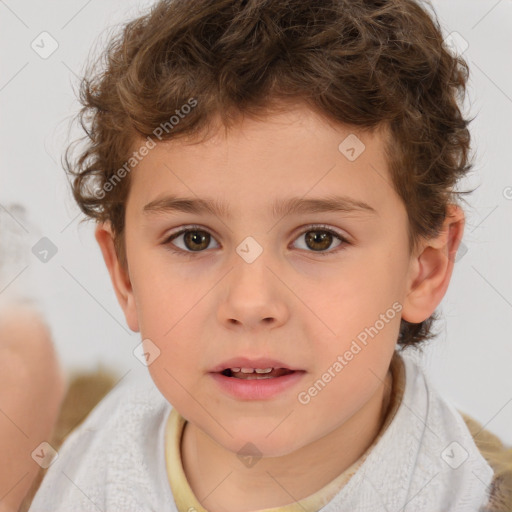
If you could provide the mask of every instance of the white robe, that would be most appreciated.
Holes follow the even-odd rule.
[[[393,420],[362,465],[335,497],[320,510],[326,512],[477,512],[487,503],[493,471],[479,451],[461,415],[433,387],[421,368],[406,352],[401,352],[405,363],[406,381],[403,399]],[[165,426],[171,407],[149,377],[131,382],[121,382],[96,407],[82,424],[67,437],[35,496],[29,512],[80,512],[91,511],[114,512],[178,512],[168,481],[165,460]]]

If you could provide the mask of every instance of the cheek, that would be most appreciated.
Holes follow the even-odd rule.
[[[148,367],[151,377],[161,392],[179,411],[181,406],[186,410],[190,405],[191,397],[199,395],[206,375],[202,375],[201,362],[203,358],[203,347],[196,341],[201,339],[199,332],[190,328],[188,322],[182,329],[180,324],[168,328],[167,324],[163,324],[164,335],[152,338],[154,349],[158,355]],[[161,332],[161,326],[151,324],[149,320],[146,332],[156,331]]]
[[[403,281],[403,262],[397,260],[391,251],[382,249],[374,252],[367,260],[366,254],[344,266],[320,287],[318,283],[312,283],[310,287],[308,304],[322,322],[314,322],[314,330],[309,332],[311,339],[315,340],[315,378],[331,382],[330,389],[325,395],[325,400],[334,404],[338,397],[335,387],[342,395],[358,388],[363,396],[375,388],[378,383],[378,377],[383,378],[395,347],[399,332],[402,306],[401,288]],[[313,326],[312,322],[305,322],[304,328]],[[337,376],[333,378],[328,374],[321,377],[330,371]],[[342,371],[335,371],[334,364],[338,370],[343,367]],[[322,293],[317,292],[321,287]]]
[[[211,286],[207,283],[198,281],[193,284],[180,276],[179,271],[172,271],[152,265],[133,269],[133,276],[132,283],[139,320],[141,336],[152,340],[160,349],[162,353],[162,359],[172,363],[172,367],[178,366],[185,356],[192,361],[201,351],[198,341],[204,337],[204,319],[199,318],[204,314],[204,298]],[[146,270],[151,267],[151,271]]]
[[[307,298],[306,302],[310,308],[325,324],[323,334],[343,341],[356,336],[367,327],[373,325],[382,315],[387,313],[387,320],[393,321],[396,317],[396,308],[392,305],[401,299],[401,276],[397,272],[398,266],[392,261],[381,261],[380,265],[375,264],[375,259],[366,263],[362,258],[361,261],[346,266],[321,283],[312,283],[308,290],[303,290],[302,295]]]
[[[140,261],[133,265],[131,276],[132,284],[141,332],[144,337],[159,339],[166,337],[179,323],[181,318],[189,312],[197,301],[196,295],[200,294],[200,290],[195,290],[198,286],[192,286],[179,277],[179,273],[169,269],[166,265],[157,265],[151,261]]]

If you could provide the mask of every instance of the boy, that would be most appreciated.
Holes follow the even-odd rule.
[[[435,310],[447,290],[464,226],[464,212],[455,202],[454,184],[469,170],[469,132],[456,100],[465,91],[467,65],[444,48],[441,30],[414,0],[371,1],[300,0],[178,0],[157,2],[148,14],[131,22],[107,48],[106,68],[83,80],[81,117],[90,141],[76,162],[66,159],[81,210],[98,221],[96,236],[129,327],[141,333],[143,355],[154,385],[119,385],[66,441],[29,510],[180,511],[454,511],[505,510],[510,503],[505,480],[509,476],[477,441],[477,427],[437,393],[414,360],[397,348],[416,347],[431,337]]]

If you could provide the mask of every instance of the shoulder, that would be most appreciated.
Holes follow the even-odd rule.
[[[490,494],[490,501],[486,509],[480,512],[510,512],[512,504],[512,446],[507,446],[494,434],[488,430],[484,429],[478,421],[461,411],[459,411],[467,426],[480,452],[490,465],[494,472],[493,480],[491,485]]]
[[[117,384],[91,412],[84,422],[67,437],[44,478],[33,500],[30,511],[35,512],[46,510],[63,511],[85,510],[91,507],[91,502],[100,509],[117,510],[118,505],[125,510],[150,510],[161,493],[159,476],[160,470],[158,454],[162,440],[161,429],[171,407],[149,378],[128,379]]]
[[[512,446],[507,446],[494,434],[485,428],[476,420],[467,414],[458,410],[441,397],[437,402],[442,407],[448,407],[458,416],[457,425],[468,432],[477,450],[490,467],[492,471],[492,478],[489,488],[489,502],[486,508],[478,512],[511,512],[512,508]],[[418,354],[402,354],[405,365],[409,371],[408,379],[420,379],[427,388],[430,397],[441,396],[426,374],[425,379],[421,380],[421,366],[418,362]]]

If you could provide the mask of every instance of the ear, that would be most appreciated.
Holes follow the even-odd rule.
[[[113,232],[109,223],[101,223],[97,225],[95,232],[95,237],[99,245],[106,265],[119,303],[124,313],[127,322],[130,329],[135,332],[139,331],[137,312],[132,288],[128,270],[124,268],[120,262],[115,248]]]
[[[408,282],[402,313],[402,319],[412,323],[419,323],[430,317],[443,298],[450,282],[456,255],[464,231],[465,219],[463,210],[455,204],[450,204],[440,233],[437,237],[425,241],[412,257]]]

